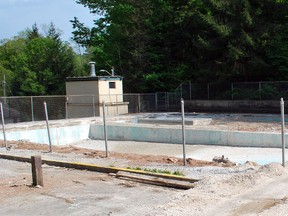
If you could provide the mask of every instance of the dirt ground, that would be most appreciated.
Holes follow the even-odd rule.
[[[242,215],[255,216],[265,216],[288,215],[288,193],[286,189],[288,185],[288,169],[283,167],[279,164],[271,164],[260,166],[251,163],[238,166],[229,166],[215,162],[194,160],[186,169],[194,168],[202,171],[206,169],[211,170],[195,184],[195,188],[187,190],[181,190],[149,185],[129,180],[123,180],[101,173],[62,168],[43,165],[44,187],[40,188],[31,187],[31,164],[0,159],[0,189],[0,215],[163,215],[170,216],[174,215],[211,216],[238,216]],[[51,154],[66,160],[70,158],[104,160],[107,165],[111,164],[111,160],[125,160],[125,166],[135,166],[159,164],[172,164],[176,166],[181,165],[181,160],[176,158],[164,156],[151,156],[117,153],[110,152],[109,158],[105,158],[104,152],[70,146],[54,147]],[[36,154],[45,155],[49,146],[23,142],[8,143],[11,147],[10,152],[2,148],[1,153],[26,156]],[[216,167],[226,172],[217,173],[213,171]],[[179,161],[173,163],[174,159]]]
[[[115,161],[122,161],[116,164],[124,167],[152,166],[179,167],[187,173],[201,172],[201,177],[193,189],[181,190],[149,185],[129,180],[123,180],[101,173],[62,168],[43,165],[44,187],[32,187],[31,164],[0,159],[0,200],[0,215],[80,215],[84,216],[97,215],[136,215],[183,216],[187,215],[198,216],[269,216],[288,215],[288,168],[278,163],[274,163],[261,166],[251,162],[239,166],[232,163],[221,163],[210,161],[197,160],[190,158],[185,168],[182,167],[182,159],[168,156],[131,154],[123,153],[109,152],[109,158],[105,158],[105,152],[73,146],[53,147],[53,153],[47,154],[48,146],[21,141],[7,143],[12,148],[8,151],[0,147],[0,153],[28,157],[32,155],[39,155],[43,157],[66,161],[92,161],[101,165],[111,166]],[[246,131],[261,131],[280,132],[281,126],[277,123],[259,123],[235,120],[229,122],[227,119],[217,118],[209,126],[210,130],[216,129]],[[207,128],[207,126],[190,126],[197,128]]]
[[[30,164],[5,160],[0,160],[1,169],[0,170],[1,177],[0,182],[0,195],[1,199],[0,208],[0,215],[26,215],[91,215],[135,215],[142,212],[150,211],[157,213],[150,208],[158,204],[163,204],[169,200],[169,194],[174,194],[178,191],[171,189],[161,188],[144,185],[140,185],[136,183],[113,178],[106,174],[84,171],[53,167],[43,166],[44,187],[39,188],[35,187],[31,187],[31,169]]]
[[[152,215],[168,215],[221,216],[238,216],[243,215],[256,216],[264,216],[287,215],[288,209],[288,193],[286,189],[288,185],[288,169],[283,167],[279,164],[271,164],[263,166],[258,166],[254,164],[246,164],[241,166],[221,167],[221,169],[229,169],[228,173],[213,173],[213,166],[218,164],[202,161],[197,161],[197,169],[202,169],[201,166],[205,166],[212,171],[195,184],[195,188],[187,190],[181,190],[149,185],[128,180],[123,180],[101,173],[62,168],[43,165],[44,188],[31,187],[31,167],[30,163],[25,163],[0,159],[0,189],[0,215]],[[58,155],[65,155],[66,159],[70,157],[95,157],[106,161],[102,152],[98,152],[80,148],[68,147],[55,148],[52,154]],[[111,153],[111,157],[129,157],[129,163],[137,165],[154,163],[167,163],[167,157],[163,156],[146,158],[142,156]],[[47,150],[47,146],[43,146],[35,151],[35,145],[30,143],[23,144],[19,143],[5,154],[33,154],[37,153],[41,154]]]
[[[156,215],[160,213],[156,207],[164,204],[170,201],[171,197],[182,192],[179,190],[149,185],[132,181],[117,179],[106,174],[93,172],[68,169],[43,165],[44,187],[40,188],[32,187],[31,168],[31,164],[0,159],[0,174],[2,177],[0,180],[0,198],[4,200],[0,204],[0,215],[108,215]],[[109,152],[109,158],[105,158],[105,152],[71,146],[65,146],[63,147],[53,147],[53,152],[48,154],[51,156],[61,157],[66,159],[75,157],[80,158],[92,158],[96,160],[105,160],[107,167],[112,161],[119,160],[125,160],[125,164],[124,169],[128,166],[135,167],[154,164],[165,164],[182,165],[181,159],[173,157],[132,154]],[[35,155],[35,154],[45,156],[49,146],[21,141],[7,142],[11,150],[5,151],[2,147],[2,154],[7,154],[20,156]],[[194,160],[190,159],[187,166],[232,166],[232,165],[206,161]]]
[[[153,155],[133,154],[129,153],[109,152],[109,159],[125,159],[127,162],[127,166],[134,165],[132,166],[137,166],[137,165],[141,166],[155,164],[168,164],[179,165],[179,166],[183,165],[183,159],[171,156]],[[107,154],[103,151],[101,151],[90,149],[77,147],[70,145],[72,146],[53,146],[52,150],[57,153],[66,154],[71,154],[71,153],[79,155],[83,157],[92,158],[105,158]],[[13,149],[24,150],[34,150],[42,152],[48,151],[49,147],[48,145],[41,145],[34,143],[22,141],[13,141],[6,144]],[[201,167],[204,166],[213,166],[228,167],[235,166],[234,162],[227,161],[221,162],[198,160],[191,158],[186,158],[187,166]]]

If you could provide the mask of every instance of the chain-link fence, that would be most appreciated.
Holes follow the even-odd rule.
[[[79,117],[90,117],[99,116],[101,112],[101,103],[104,101],[112,106],[124,104],[129,107],[127,113],[158,112],[178,112],[181,110],[180,103],[181,97],[185,100],[278,100],[282,97],[284,99],[288,97],[288,82],[250,82],[248,83],[212,83],[206,84],[192,83],[182,84],[177,88],[175,92],[160,92],[148,94],[99,95],[78,95],[56,96],[42,96],[20,97],[1,97],[0,100],[3,105],[4,115],[6,123],[20,122],[39,121],[45,120],[44,102],[46,102],[50,120],[65,119]],[[71,103],[74,106],[71,108]],[[76,108],[77,113],[74,112]]]
[[[100,97],[95,95],[84,95],[50,96],[11,97],[1,97],[0,100],[3,105],[3,111],[5,119],[5,123],[10,123],[36,121],[41,121],[45,120],[44,102],[46,102],[49,115],[49,120],[53,120],[75,118],[100,116],[101,111],[102,101],[108,104],[117,106],[125,103],[128,107],[128,113],[156,112],[161,111],[180,111],[180,105],[181,95],[177,93],[158,92],[160,93],[142,94],[105,95],[100,95]]]
[[[181,92],[181,97],[187,100],[279,100],[279,98],[288,98],[288,82],[284,81],[280,81],[278,82],[242,82],[228,83],[224,82],[212,83],[188,83],[182,84],[176,89]]]
[[[43,96],[39,97],[10,97],[0,98],[3,105],[3,111],[5,119],[5,122],[10,123],[21,122],[36,121],[45,120],[44,100],[47,104],[47,107],[49,111],[49,119],[53,120],[58,119],[65,119],[66,111],[65,105],[66,103],[66,97],[60,96]]]

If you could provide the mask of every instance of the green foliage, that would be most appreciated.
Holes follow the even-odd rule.
[[[79,37],[86,38],[82,44],[93,48],[93,54],[100,66],[115,66],[119,73],[125,77],[126,91],[164,91],[176,87],[180,82],[190,80],[204,82],[258,81],[275,79],[275,73],[281,75],[281,79],[287,79],[286,64],[287,47],[285,42],[287,37],[287,15],[288,8],[287,1],[262,0],[204,0],[174,1],[148,0],[138,1],[134,0],[122,1],[80,0],[76,2],[90,8],[92,12],[103,16],[95,22],[95,27],[88,29],[76,19],[73,24],[75,28],[74,37],[76,42]]]
[[[288,80],[288,50],[287,37],[278,37],[271,43],[267,50],[267,56],[269,60],[270,61],[274,71],[279,73],[274,74],[277,75],[279,78],[279,80]]]
[[[86,63],[91,60],[97,61],[97,69],[108,69],[115,67],[116,73],[125,77],[124,92],[143,92],[170,91],[174,89],[182,82],[213,83],[225,98],[231,93],[222,83],[245,81],[257,81],[288,80],[288,48],[287,44],[288,34],[287,22],[288,2],[284,0],[180,0],[110,0],[74,0],[80,4],[89,8],[90,12],[101,16],[95,20],[93,28],[88,28],[76,17],[71,21],[73,28],[73,39],[80,46],[86,48],[86,53],[82,55],[76,55],[70,45],[60,40],[61,34],[51,22],[46,35],[41,33],[36,24],[13,39],[2,41],[0,45],[0,77],[6,74],[7,84],[14,95],[64,94],[64,79],[68,76],[84,75],[84,71],[88,69]],[[255,98],[259,92],[239,92],[233,91],[235,97],[243,98],[246,94],[251,98]],[[219,96],[211,94],[209,98],[216,98]]]
[[[0,76],[6,74],[13,95],[50,94],[64,94],[64,79],[68,76],[82,75],[87,68],[86,63],[90,60],[96,61],[98,69],[108,69],[115,67],[116,73],[125,76],[124,92],[142,92],[169,91],[176,88],[180,83],[189,81],[201,83],[224,83],[238,81],[253,81],[288,80],[288,74],[287,19],[288,5],[287,1],[281,0],[184,0],[119,0],[115,1],[97,0],[74,0],[80,4],[89,8],[91,12],[101,16],[95,20],[93,28],[88,28],[76,17],[72,20],[74,41],[80,46],[86,48],[86,55],[76,55],[70,45],[60,40],[61,34],[51,22],[46,35],[40,33],[36,24],[17,37],[2,42],[0,46]],[[221,90],[224,96],[228,91]]]
[[[21,37],[15,37],[9,40],[4,40],[0,45],[0,76],[5,74],[7,82],[7,88],[12,95],[32,95],[65,94],[65,79],[69,76],[73,76],[82,75],[84,70],[84,65],[87,61],[83,59],[83,56],[77,56],[74,51],[68,43],[61,41],[60,37],[61,33],[56,28],[53,23],[51,23],[46,36],[40,34],[36,24],[33,25],[31,29],[26,30]]]
[[[256,91],[252,89],[234,89],[232,93],[233,95],[233,99],[236,100],[258,100],[260,99],[259,95],[259,91]],[[232,92],[227,92],[227,96],[228,95]]]
[[[145,84],[146,88],[147,88],[153,92],[161,91],[165,88],[164,84],[161,80],[161,74],[151,73],[153,74],[148,74],[144,75]]]
[[[29,40],[30,40],[41,37],[41,33],[40,35],[38,27],[36,23],[35,22],[32,26],[32,29],[30,30],[28,30],[27,35]]]

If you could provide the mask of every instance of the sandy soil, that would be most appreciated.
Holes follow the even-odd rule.
[[[138,215],[183,216],[187,215],[198,216],[238,216],[242,215],[249,216],[269,216],[288,215],[288,169],[276,163],[260,166],[252,162],[242,165],[235,166],[233,162],[228,164],[197,160],[191,158],[186,168],[180,168],[188,173],[198,172],[202,173],[200,181],[195,184],[195,188],[187,190],[180,190],[148,185],[142,183],[114,178],[106,174],[47,166],[43,165],[44,187],[40,188],[31,187],[31,164],[0,159],[0,199],[0,215],[95,215]],[[151,166],[180,167],[183,159],[167,156],[144,155],[110,152],[109,158],[105,158],[105,152],[73,146],[53,147],[53,153],[47,154],[48,145],[37,145],[23,141],[7,143],[11,146],[10,152],[0,147],[0,153],[23,156],[40,155],[44,158],[68,161],[80,161],[91,162],[101,165],[110,166],[114,164],[122,167]],[[280,132],[281,128],[279,123],[259,123],[243,121],[243,119],[230,120],[218,118],[209,125],[209,129]],[[207,128],[207,126],[190,126],[197,128]]]
[[[4,160],[0,160],[0,173],[2,177],[0,181],[0,195],[2,202],[0,202],[0,215],[140,215],[178,215],[213,216],[217,215],[238,216],[242,215],[257,216],[287,215],[288,209],[288,193],[286,189],[288,185],[288,169],[283,167],[279,164],[272,164],[261,166],[252,163],[239,166],[229,166],[213,162],[195,160],[186,168],[207,166],[212,171],[204,175],[194,188],[186,191],[148,185],[131,181],[117,179],[105,174],[46,166],[43,166],[44,178],[44,188],[31,188],[31,169],[30,164]],[[129,154],[111,153],[108,159],[104,157],[104,152],[70,146],[54,148],[51,156],[66,160],[74,158],[93,159],[107,165],[116,160],[124,160],[123,166],[134,166],[162,164],[171,164],[176,158],[161,156],[148,156]],[[44,145],[36,145],[32,143],[19,142],[14,144],[9,143],[12,147],[10,151],[1,150],[7,154],[28,155],[39,154],[45,156],[48,146]],[[218,173],[212,172],[213,167],[225,166],[221,169],[229,169],[229,172]],[[172,165],[178,165],[179,161]]]
[[[35,215],[76,215],[135,215],[142,211],[145,215],[149,210],[154,216],[158,211],[151,208],[169,201],[170,197],[179,192],[175,190],[149,186],[113,178],[106,174],[68,169],[47,166],[43,166],[44,186],[41,188],[31,187],[31,181],[30,164],[4,160],[0,160],[1,169],[0,170],[1,177],[0,182],[0,195],[1,199],[0,206],[0,215],[18,216]]]
[[[157,155],[153,155],[133,154],[129,153],[109,152],[109,157],[106,161],[113,160],[125,160],[126,162],[125,166],[129,166],[132,165],[137,166],[137,165],[141,166],[157,164],[168,164],[179,165],[179,166],[183,165],[183,159],[175,157],[169,156]],[[86,148],[76,147],[72,145],[67,146],[53,146],[53,153],[59,153],[68,155],[72,153],[76,154],[80,157],[93,158],[97,159],[106,157],[106,153],[104,151],[100,151]],[[47,151],[50,147],[47,145],[41,145],[34,143],[22,141],[13,141],[6,144],[12,148],[10,149],[25,150],[31,150],[43,152]],[[236,165],[232,162],[226,160],[225,163],[221,162],[208,161],[198,160],[191,158],[187,158],[187,166],[210,166],[231,167]]]
[[[287,169],[282,168],[279,164],[271,164],[259,168],[247,173],[239,173],[235,175],[222,175],[204,179],[200,181],[195,189],[187,191],[180,195],[176,195],[177,199],[175,199],[168,204],[158,207],[159,212],[165,211],[165,215],[173,215],[181,213],[183,215],[189,215],[193,212],[191,215],[203,215],[207,216],[218,215],[224,215],[235,216],[246,215],[253,216],[259,215],[263,216],[282,215],[287,215],[288,210],[287,191],[286,191],[288,176]]]

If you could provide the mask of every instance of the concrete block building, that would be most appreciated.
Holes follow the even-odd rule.
[[[103,112],[103,108],[102,107],[104,101],[106,109],[105,111],[108,116],[123,114],[128,113],[128,102],[123,102],[123,77],[112,74],[108,76],[96,76],[95,69],[95,63],[91,61],[90,66],[90,77],[68,77],[66,80],[67,109],[68,118],[75,118],[97,116],[102,116]]]

